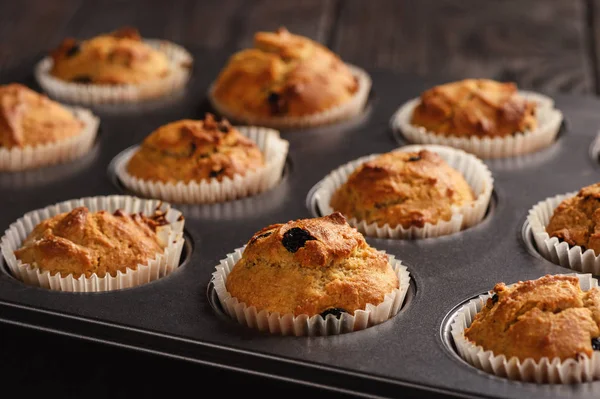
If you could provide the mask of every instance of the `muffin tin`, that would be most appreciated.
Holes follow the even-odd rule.
[[[219,260],[247,241],[255,231],[269,224],[318,215],[311,198],[316,184],[337,166],[365,155],[390,151],[405,142],[389,128],[389,119],[401,104],[439,81],[423,81],[414,77],[378,70],[369,70],[374,83],[366,113],[349,121],[311,130],[283,132],[282,137],[291,142],[283,180],[274,188],[259,195],[225,203],[208,205],[172,205],[186,216],[185,230],[186,242],[180,268],[167,276],[139,287],[100,293],[68,293],[27,286],[10,276],[4,263],[0,268],[0,319],[7,322],[220,367],[362,395],[393,396],[474,396],[510,398],[535,397],[584,397],[600,395],[600,381],[571,385],[547,385],[517,382],[495,377],[470,366],[455,353],[448,330],[453,314],[461,304],[491,289],[497,281],[511,283],[550,274],[574,272],[547,261],[538,254],[525,222],[528,210],[541,199],[572,191],[600,180],[595,136],[600,124],[600,101],[592,98],[555,95],[556,105],[566,117],[557,142],[550,147],[520,158],[486,160],[495,180],[491,204],[483,221],[460,233],[431,239],[409,240],[366,238],[372,246],[395,255],[409,268],[413,282],[400,313],[388,321],[362,331],[327,337],[276,337],[241,326],[222,312],[210,281]],[[65,200],[89,196],[130,193],[117,181],[111,162],[124,149],[136,144],[157,127],[179,118],[201,118],[210,109],[204,95],[229,54],[190,48],[196,60],[192,78],[183,96],[153,107],[92,108],[102,121],[94,150],[75,162],[22,173],[0,174],[0,224],[6,228],[26,212]],[[32,77],[32,65],[25,65],[17,70],[3,73],[1,83],[20,81],[39,91]]]

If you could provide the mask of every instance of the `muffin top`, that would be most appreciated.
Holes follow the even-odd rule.
[[[0,147],[9,148],[42,145],[76,136],[82,132],[84,124],[79,120],[67,109],[60,104],[20,84],[14,83],[0,86]]]
[[[258,146],[251,140],[232,127],[225,119],[217,122],[212,114],[206,114],[205,120],[181,120],[162,126],[146,137],[141,146],[127,164],[127,172],[140,179],[165,182],[188,182],[215,179],[221,181],[226,177],[232,178],[236,175],[243,175],[248,171],[262,167],[264,163],[264,158]]]
[[[600,337],[600,291],[597,287],[585,292],[580,289],[578,278],[573,276],[555,276],[547,275],[539,279],[521,282],[508,287],[503,283],[496,284],[493,296],[487,300],[485,307],[478,313],[470,327],[465,330],[466,338],[487,350],[492,350],[495,356],[504,355],[508,358],[515,356],[522,361],[529,357],[537,361],[544,357],[551,359],[557,357],[564,360],[582,355],[592,356],[593,347],[598,345],[591,340]]]
[[[469,79],[433,87],[421,94],[419,104],[414,110],[411,121],[413,125],[422,126],[427,130],[443,135],[456,136],[502,137],[533,130],[537,127],[536,110],[536,104],[520,96],[514,83],[502,83],[491,80],[481,79]]]
[[[376,223],[381,226],[387,223],[393,228],[400,225],[406,229],[412,226],[422,227],[427,223],[435,224],[441,220],[451,220],[453,206],[462,206],[475,199],[472,190],[461,174],[450,166],[436,153],[426,150],[415,152],[407,152],[395,151],[383,154],[360,165],[336,191],[332,196],[330,203],[331,207],[349,217],[369,223]]]
[[[50,74],[62,80],[72,82],[111,85],[133,84],[134,85],[157,80],[165,77],[171,73],[171,65],[166,55],[144,43],[136,29],[129,27],[125,27],[110,33],[103,34],[83,41],[78,41],[73,38],[67,38],[51,53],[53,64]]]
[[[549,223],[546,227],[546,231],[551,237],[555,237],[566,242],[572,246],[581,246],[583,251],[587,249],[592,249],[596,255],[600,255],[600,210],[600,183],[597,183],[580,189],[576,196],[566,199],[560,203],[554,211]]]
[[[292,116],[296,117],[314,114],[344,103],[351,99],[358,89],[358,82],[350,70],[337,56],[324,46],[305,37],[291,34],[284,27],[274,32],[259,32],[254,35],[254,48],[243,50],[233,55],[219,75],[213,87],[213,97],[233,113],[267,117]]]
[[[62,277],[72,274],[75,279],[83,275],[89,277],[94,273],[103,278],[107,273],[115,278],[117,271],[125,272],[127,268],[136,269],[138,264],[145,264],[159,253],[163,253],[163,248],[158,238],[157,232],[160,226],[168,224],[163,213],[158,211],[150,218],[140,214],[126,214],[119,210],[112,214],[106,211],[91,212],[85,207],[78,207],[69,212],[60,214],[39,223],[27,237],[20,248],[15,251],[16,258],[23,262],[37,267],[43,271],[48,271],[53,275],[59,272]]]
[[[399,287],[399,281],[388,260],[386,255],[369,246],[362,235],[348,224],[341,213],[334,213],[325,217],[299,220],[269,226],[257,232],[247,244],[242,257],[236,264],[227,278],[226,287],[230,294],[248,306],[255,306],[258,311],[265,310],[282,314],[311,315],[346,312],[352,314],[357,310],[364,310],[367,304],[377,305],[384,300],[384,296]]]

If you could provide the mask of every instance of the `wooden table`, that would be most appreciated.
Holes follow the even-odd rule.
[[[592,95],[600,94],[600,0],[513,0],[486,2],[479,0],[303,0],[299,1],[277,0],[252,1],[234,0],[107,1],[57,0],[0,0],[0,79],[3,70],[17,68],[39,58],[66,36],[83,38],[126,25],[138,26],[143,36],[169,39],[192,48],[224,49],[231,52],[251,45],[253,33],[258,30],[272,30],[284,25],[292,32],[308,36],[329,46],[345,60],[367,68],[385,68],[400,72],[449,78],[483,77],[516,81],[521,87],[550,92],[565,92]],[[284,393],[290,388],[295,393],[316,396],[320,391],[292,387],[285,383],[270,383],[267,389],[257,378],[226,374],[203,367],[157,357],[46,334],[12,326],[0,325],[0,381],[17,387],[24,393],[60,393],[62,397],[152,396],[161,390],[172,393],[184,388],[193,389],[201,396],[210,384],[223,377],[230,378],[229,383],[221,385],[222,392],[231,394],[240,385],[263,395],[269,392]]]

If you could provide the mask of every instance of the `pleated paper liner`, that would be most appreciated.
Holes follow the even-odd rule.
[[[0,242],[0,248],[10,271],[13,276],[27,284],[59,291],[80,292],[92,292],[122,289],[141,285],[168,275],[178,267],[184,243],[183,232],[184,222],[180,212],[172,208],[168,204],[155,200],[148,200],[127,196],[98,196],[66,201],[37,210],[29,212],[12,224],[6,231]],[[165,217],[169,224],[160,227],[157,233],[161,245],[164,249],[163,253],[157,253],[155,257],[144,264],[138,264],[136,269],[128,268],[124,273],[118,270],[115,277],[108,274],[104,277],[99,277],[95,274],[88,278],[83,275],[76,279],[73,275],[62,277],[60,273],[52,274],[47,271],[43,271],[34,265],[25,264],[16,258],[14,251],[20,248],[27,235],[42,221],[64,212],[68,212],[80,206],[85,206],[92,212],[103,210],[113,213],[117,210],[121,210],[125,213],[130,214],[141,212],[145,215],[150,216],[157,210],[166,212]]]
[[[386,295],[384,301],[378,305],[368,304],[364,310],[356,310],[354,315],[343,313],[339,319],[330,314],[324,318],[318,314],[313,316],[272,313],[265,310],[260,311],[253,306],[249,307],[230,295],[225,284],[229,274],[242,255],[245,248],[239,248],[231,253],[216,266],[216,270],[213,274],[214,287],[222,307],[229,316],[245,326],[278,335],[313,336],[324,336],[341,334],[361,330],[381,323],[396,315],[402,306],[410,283],[410,274],[405,266],[392,255],[387,254],[389,261],[397,275],[399,280],[399,287]]]
[[[407,239],[435,237],[452,234],[477,224],[484,218],[491,198],[494,180],[488,167],[479,159],[473,155],[459,149],[435,145],[411,145],[398,148],[394,151],[411,152],[417,152],[424,149],[437,153],[453,168],[463,175],[476,197],[475,201],[460,207],[453,207],[453,213],[451,219],[447,221],[440,220],[437,224],[426,223],[424,227],[413,226],[406,228],[400,225],[393,227],[388,224],[380,225],[376,223],[370,223],[346,216],[349,224],[355,227],[362,233],[368,236],[383,238],[397,238]],[[343,185],[354,170],[364,163],[379,156],[381,154],[373,154],[358,159],[341,166],[328,174],[322,181],[314,194],[314,199],[319,210],[322,215],[327,215],[335,212],[330,205],[331,198],[337,189]]]
[[[172,65],[171,73],[166,77],[136,85],[131,84],[119,85],[88,84],[63,81],[51,75],[50,72],[53,65],[52,57],[44,57],[36,66],[34,72],[36,79],[45,92],[55,99],[76,104],[84,104],[88,105],[118,103],[126,103],[137,102],[171,95],[177,92],[186,85],[191,75],[191,67],[193,59],[190,53],[182,47],[169,41],[154,39],[143,39],[144,43],[166,54]]]
[[[510,136],[490,138],[448,136],[439,134],[411,124],[413,111],[420,102],[419,98],[412,99],[401,106],[391,119],[391,128],[400,133],[409,141],[413,143],[432,144],[438,144],[456,147],[483,158],[499,158],[516,156],[533,152],[546,147],[553,143],[560,129],[563,118],[562,112],[554,108],[554,103],[552,99],[542,94],[524,91],[519,91],[520,95],[529,100],[537,102],[538,106],[537,110],[538,128],[529,132],[521,132]]]
[[[530,357],[522,361],[516,357],[507,358],[503,355],[496,355],[491,351],[486,351],[465,337],[464,330],[470,326],[476,315],[485,305],[487,300],[493,293],[487,293],[466,303],[457,311],[451,324],[451,334],[458,353],[465,360],[472,365],[491,374],[513,380],[541,383],[564,384],[586,382],[600,379],[600,354],[595,350],[591,358],[583,354],[576,359],[570,359],[562,361],[558,358],[553,359],[543,358],[537,361]],[[586,291],[598,286],[598,281],[589,274],[577,274],[582,291]]]
[[[219,114],[234,122],[251,125],[264,126],[280,129],[317,127],[348,119],[358,115],[362,112],[366,104],[370,91],[372,83],[371,79],[368,73],[362,69],[352,65],[346,64],[354,75],[358,80],[359,89],[348,102],[319,113],[301,117],[282,116],[276,117],[264,117],[253,115],[250,113],[240,114],[229,109],[226,105],[221,103],[213,96],[214,88],[214,83],[210,87],[207,95],[212,105]]]
[[[135,147],[122,152],[115,161],[115,171],[122,184],[132,191],[147,197],[156,198],[179,203],[211,203],[222,202],[253,195],[269,190],[277,184],[281,179],[289,146],[289,142],[280,138],[279,131],[258,127],[236,127],[240,132],[257,144],[265,158],[265,165],[259,169],[251,170],[242,175],[236,175],[232,178],[226,177],[220,182],[215,178],[198,182],[194,181],[189,183],[180,182],[175,184],[140,179],[129,174],[126,168],[129,161],[139,147]]]
[[[61,140],[45,144],[34,146],[28,146],[21,148],[4,148],[0,147],[0,171],[19,171],[37,168],[44,166],[68,162],[76,159],[88,153],[93,145],[97,132],[99,124],[99,119],[88,110],[83,108],[73,107],[67,107],[74,115],[74,116],[84,124],[81,133],[76,136]]]
[[[556,264],[584,273],[590,273],[594,275],[600,275],[600,256],[596,256],[592,249],[588,249],[583,251],[581,246],[571,246],[566,242],[560,240],[556,237],[550,237],[546,230],[546,226],[548,225],[556,207],[564,200],[576,196],[578,192],[573,192],[555,196],[539,202],[529,210],[527,219],[530,226],[533,237],[537,250],[543,257]]]

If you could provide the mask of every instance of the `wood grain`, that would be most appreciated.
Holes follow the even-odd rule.
[[[587,40],[586,16],[587,8],[583,0],[510,0],[483,4],[478,0],[422,0],[418,2],[383,0],[368,2],[357,0],[348,0],[343,3],[333,47],[344,59],[368,67],[379,67],[423,75],[441,75],[449,78],[484,77],[515,81],[524,87],[550,91],[589,93],[596,89]]]

